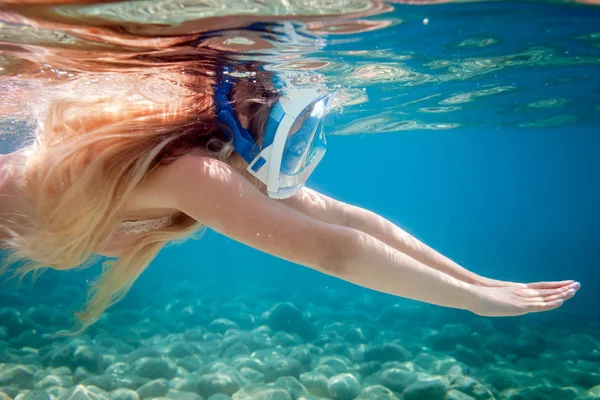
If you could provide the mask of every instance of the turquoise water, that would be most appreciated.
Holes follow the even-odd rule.
[[[266,255],[208,230],[202,238],[165,249],[134,286],[130,294],[84,334],[72,339],[53,339],[50,334],[70,326],[70,315],[84,301],[86,282],[97,274],[99,268],[67,273],[47,272],[35,284],[3,285],[0,294],[0,399],[141,399],[145,398],[200,399],[375,399],[379,400],[600,399],[600,332],[598,304],[600,215],[600,162],[598,158],[600,115],[600,7],[571,3],[509,2],[421,5],[356,1],[343,3],[350,14],[331,20],[268,25],[257,23],[237,31],[210,31],[206,37],[233,36],[269,40],[273,49],[243,52],[237,57],[263,61],[278,71],[305,68],[338,91],[341,104],[327,119],[328,152],[308,185],[332,197],[378,212],[465,267],[492,278],[520,281],[575,279],[583,283],[580,293],[557,311],[515,318],[486,318],[376,293]],[[194,20],[229,12],[219,7],[190,8],[191,2],[167,8],[168,2],[142,3],[82,9],[76,16],[94,13],[111,16],[116,32],[135,32],[123,19],[147,24],[180,19]],[[23,108],[0,121],[4,153],[16,148],[32,130],[31,115]],[[9,44],[50,46],[42,30],[26,35],[8,22],[1,31],[0,71],[10,71]],[[239,13],[277,14],[275,3],[237,3]],[[4,108],[14,102],[15,80],[2,81]],[[344,34],[340,31],[359,18],[371,31]],[[300,9],[315,13],[319,8],[308,2],[291,4],[282,15]]]

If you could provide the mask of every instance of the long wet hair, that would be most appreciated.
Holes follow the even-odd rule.
[[[57,89],[40,118],[33,142],[25,149],[26,156],[20,172],[31,210],[23,229],[15,230],[6,222],[1,227],[11,235],[2,245],[9,250],[8,263],[21,263],[16,273],[20,276],[45,269],[68,270],[92,264],[95,255],[116,231],[124,216],[124,208],[150,171],[191,152],[198,152],[226,161],[232,158],[231,140],[216,120],[213,87],[217,79],[222,56],[213,52],[196,53],[185,55],[179,50],[170,54],[156,54],[112,60],[110,69],[106,64],[96,63],[93,78],[84,74]],[[106,308],[123,298],[138,277],[167,243],[188,238],[201,228],[201,224],[180,212],[166,229],[141,234],[138,239],[117,258],[104,263],[101,276],[91,284],[85,308],[79,314],[76,332],[80,332],[99,318]],[[278,96],[270,81],[270,75],[255,64],[237,66],[236,71],[248,74],[234,82],[231,99],[238,116],[260,142],[262,132],[270,107]]]

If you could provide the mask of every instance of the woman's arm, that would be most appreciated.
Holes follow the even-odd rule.
[[[491,302],[494,307],[510,308],[508,316],[531,311],[538,311],[557,307],[556,298],[549,302],[539,298],[523,299],[516,303],[494,293],[479,293],[474,286],[428,267],[398,251],[364,232],[344,226],[323,222],[266,197],[231,167],[227,164],[213,159],[196,156],[185,156],[156,172],[153,180],[163,207],[178,209],[228,237],[286,260],[303,265],[371,289],[443,306],[470,310],[480,313],[483,306]]]
[[[295,209],[320,220],[352,228],[366,233],[422,263],[462,281],[472,284],[481,284],[489,280],[466,269],[429,247],[397,226],[376,213],[336,200],[305,187],[296,195],[288,199],[282,200],[283,203]]]
[[[279,200],[285,204],[299,211],[325,222],[346,226],[366,233],[418,261],[428,266],[464,282],[475,285],[493,287],[518,286],[534,289],[551,289],[565,287],[576,284],[573,280],[552,282],[539,282],[526,285],[511,282],[499,281],[481,276],[468,270],[431,248],[381,216],[365,209],[344,203],[305,187],[296,195],[288,199]]]

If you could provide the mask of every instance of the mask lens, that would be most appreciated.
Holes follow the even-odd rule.
[[[326,98],[322,98],[311,105],[297,118],[291,129],[285,144],[282,160],[281,172],[287,175],[296,175],[300,173],[312,163],[318,155],[325,152],[326,148],[325,138],[321,133],[321,123],[325,113]]]
[[[325,137],[322,131],[322,121],[326,111],[328,96],[317,100],[304,110],[296,120],[291,129],[285,144],[282,157],[279,180],[279,188],[286,192],[286,198],[297,192],[304,184],[312,172],[325,154],[327,146]]]

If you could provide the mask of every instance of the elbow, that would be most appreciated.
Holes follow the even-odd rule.
[[[322,241],[322,250],[316,266],[317,270],[328,275],[339,277],[343,277],[349,274],[350,269],[357,259],[363,246],[364,240],[360,237],[360,233],[356,230],[344,227],[336,227],[333,228],[334,233],[333,237],[329,240]]]

